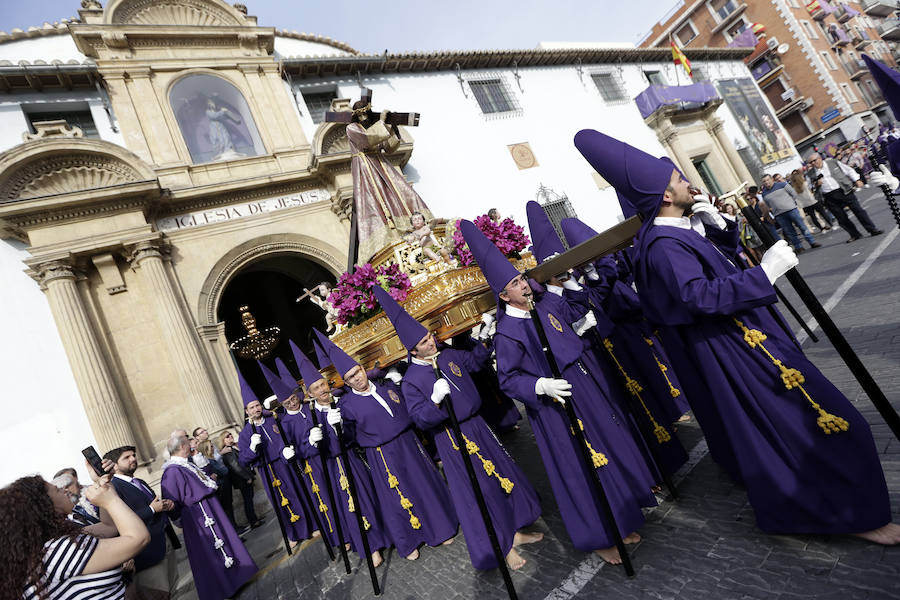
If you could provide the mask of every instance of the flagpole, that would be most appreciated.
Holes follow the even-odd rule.
[[[680,88],[680,83],[679,66],[684,67],[680,63],[680,57],[679,59],[679,64],[676,65],[676,83]],[[673,37],[671,33],[669,37],[670,41],[670,49],[673,55],[672,59],[674,65],[674,49],[675,49]]]

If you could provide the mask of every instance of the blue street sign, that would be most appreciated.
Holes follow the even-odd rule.
[[[823,123],[838,117],[840,116],[840,111],[836,109],[831,109],[822,115],[821,119]]]

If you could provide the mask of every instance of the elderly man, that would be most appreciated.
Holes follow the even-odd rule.
[[[866,211],[861,207],[854,191],[855,186],[860,188],[864,185],[858,173],[851,167],[831,158],[823,160],[820,154],[812,153],[808,158],[808,163],[811,168],[808,173],[816,198],[822,201],[850,236],[848,243],[861,239],[861,234],[845,212],[848,207],[857,218],[862,226],[873,236],[879,235],[884,232],[874,224]]]
[[[230,597],[257,572],[257,568],[215,495],[217,485],[215,481],[189,460],[190,444],[186,437],[169,438],[167,446],[171,456],[163,472],[161,485],[163,497],[174,504],[173,517],[180,522],[184,535],[186,549],[199,600],[219,600]]]
[[[804,252],[802,243],[798,237],[795,227],[806,240],[813,249],[821,246],[813,237],[802,218],[796,202],[796,193],[792,187],[783,181],[776,181],[771,174],[765,174],[763,178],[762,197],[771,209],[776,221],[782,229],[797,254]]]

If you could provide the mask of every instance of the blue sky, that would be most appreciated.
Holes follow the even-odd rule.
[[[390,52],[483,49],[530,49],[540,41],[611,42],[637,42],[678,0],[462,0],[447,2],[395,0],[382,3],[358,0],[327,2],[323,0],[243,0],[250,14],[258,16],[260,25],[323,35],[345,42],[362,52],[381,53],[387,48]],[[22,29],[76,16],[81,0],[46,0],[18,2],[11,0],[0,0],[4,7],[0,15],[0,30]]]

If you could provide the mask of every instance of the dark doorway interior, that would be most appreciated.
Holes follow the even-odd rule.
[[[239,307],[248,305],[260,330],[274,326],[280,327],[280,341],[270,356],[262,361],[270,369],[275,370],[275,358],[281,358],[295,376],[299,373],[287,340],[292,339],[315,363],[314,352],[311,339],[313,327],[325,331],[324,313],[307,298],[297,304],[296,299],[304,293],[303,289],[312,287],[325,280],[334,284],[335,278],[328,270],[316,263],[292,253],[263,259],[243,268],[226,286],[217,310],[218,319],[225,321],[225,336],[229,343],[247,334],[241,322]],[[231,353],[243,376],[260,400],[272,394],[255,361],[240,358]]]

